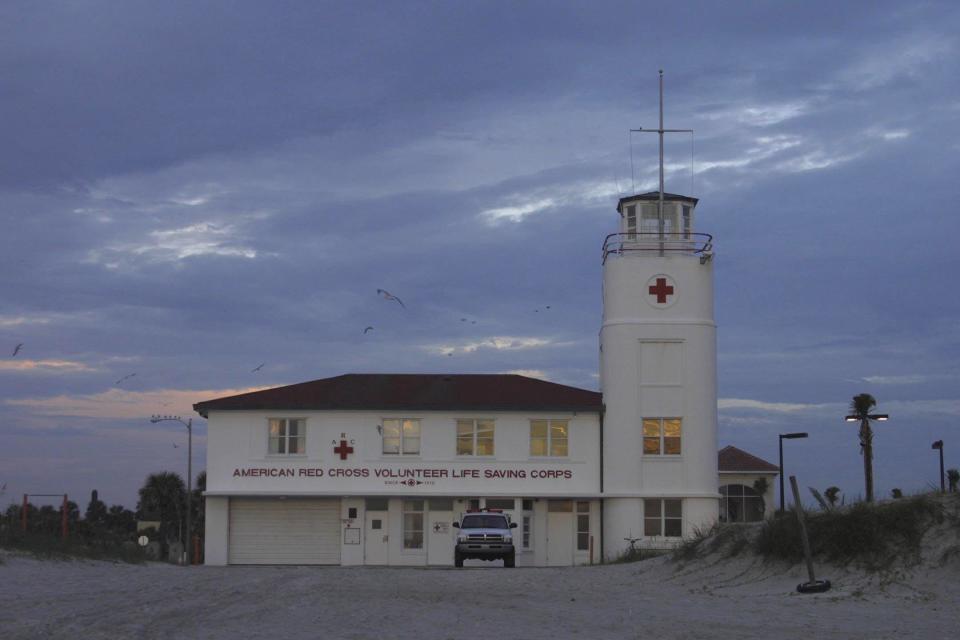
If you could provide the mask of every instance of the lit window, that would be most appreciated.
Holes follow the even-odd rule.
[[[403,549],[423,549],[424,533],[424,500],[404,500],[403,505]]]
[[[644,536],[682,537],[682,499],[644,499]]]
[[[643,436],[643,455],[681,455],[681,434],[682,418],[644,418],[642,422]]]
[[[457,421],[457,455],[468,456],[472,455],[481,456],[494,456],[494,420],[478,420],[462,419]]]
[[[279,455],[305,455],[305,419],[299,418],[297,419],[269,419],[269,453]]]
[[[531,420],[530,427],[530,456],[566,457],[568,455],[569,433],[568,420]]]
[[[420,421],[415,419],[384,419],[382,425],[383,453],[395,455],[418,455],[420,451]]]

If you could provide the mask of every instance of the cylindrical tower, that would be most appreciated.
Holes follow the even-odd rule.
[[[629,548],[628,538],[640,539],[640,546],[665,547],[718,520],[716,343],[713,297],[712,237],[693,232],[697,198],[663,193],[661,217],[659,191],[624,198],[619,201],[620,231],[607,237],[603,252],[603,319],[600,334],[600,381],[605,407],[603,443],[604,555],[610,560]]]

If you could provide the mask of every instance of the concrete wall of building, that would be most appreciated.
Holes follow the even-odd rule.
[[[411,487],[402,483],[407,473],[418,473],[415,495],[561,496],[594,495],[599,491],[599,417],[593,413],[401,412],[339,412],[237,411],[211,413],[208,418],[207,495],[410,495]],[[569,421],[569,455],[564,457],[530,456],[530,423],[531,419],[563,419]],[[456,456],[456,419],[495,419],[495,456]],[[387,418],[419,418],[421,425],[420,455],[382,454],[382,441],[378,426]],[[268,450],[268,420],[272,418],[306,418],[305,454],[299,455],[269,455]],[[345,461],[333,451],[343,438],[354,450]]]
[[[228,564],[229,509],[229,501],[228,497],[206,496],[205,501],[205,518],[204,563],[208,565],[221,566]]]
[[[685,536],[698,527],[710,526],[718,518],[716,333],[713,312],[713,263],[691,253],[659,255],[650,251],[610,255],[605,262],[603,290],[604,312],[600,335],[601,385],[606,410],[604,422],[604,493],[624,500],[608,500],[605,510],[605,544],[607,556],[615,556],[629,546],[623,539],[642,530],[642,498],[682,498]],[[643,418],[682,417],[681,455],[643,455]],[[667,278],[674,290],[664,305],[648,292],[658,276]]]

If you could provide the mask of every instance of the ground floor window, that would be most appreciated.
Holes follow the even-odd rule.
[[[403,505],[403,549],[423,549],[424,533],[424,500],[404,500]]]
[[[589,517],[590,505],[588,501],[578,501],[576,505],[577,517],[577,551],[589,551],[590,524],[590,515]]]
[[[525,551],[531,551],[533,539],[532,536],[533,521],[534,517],[533,510],[533,499],[522,499],[522,506],[523,513],[522,518],[522,528],[521,532],[522,542],[522,549]]]
[[[741,522],[757,522],[763,520],[765,508],[763,497],[752,488],[744,485],[733,484],[720,487],[721,496],[720,517],[721,522],[736,523]]]
[[[644,536],[682,537],[682,499],[644,499]]]
[[[444,512],[453,511],[453,498],[438,498],[428,500],[428,507],[430,511]]]

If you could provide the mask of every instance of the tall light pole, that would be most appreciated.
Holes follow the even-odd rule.
[[[860,439],[864,461],[866,501],[873,502],[872,446],[872,430],[869,425],[870,421],[889,421],[889,414],[869,414],[869,409],[876,405],[876,400],[868,394],[861,394],[855,397],[851,406],[857,413],[845,417],[845,422],[860,422]]]
[[[939,450],[940,473],[940,477],[941,493],[945,493],[946,489],[945,482],[944,468],[943,445],[943,440],[938,440],[932,444],[932,449]]]
[[[796,433],[779,434],[779,453],[780,487],[780,511],[784,511],[785,495],[784,488],[783,439],[792,439],[807,438],[809,433],[803,432],[794,432]]]
[[[186,524],[187,533],[186,552],[187,566],[192,565],[192,548],[193,544],[192,537],[191,521],[192,503],[192,417],[185,421],[179,416],[166,416],[155,415],[150,418],[151,423],[157,423],[163,421],[175,421],[181,423],[187,428],[188,434],[188,462],[187,485],[187,501]]]

